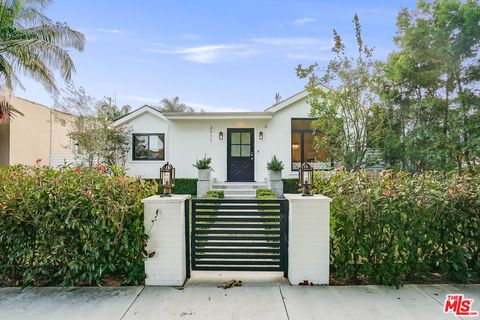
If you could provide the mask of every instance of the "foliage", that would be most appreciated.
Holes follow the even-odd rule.
[[[210,190],[206,192],[206,194],[202,197],[205,198],[224,198],[224,191],[222,190]]]
[[[278,172],[283,170],[284,169],[284,165],[282,161],[277,158],[275,154],[267,164],[267,169],[271,171],[275,171]]]
[[[416,9],[411,11],[404,9],[398,14],[397,21],[398,32],[395,38],[399,50],[390,54],[382,72],[383,85],[382,96],[385,102],[386,130],[383,146],[385,160],[392,167],[410,171],[431,169],[444,170],[456,169],[460,172],[465,169],[473,171],[480,158],[480,98],[479,94],[480,64],[478,57],[480,46],[480,4],[476,1],[443,0],[433,2],[419,1]]]
[[[125,105],[119,108],[116,104],[112,104],[112,98],[110,97],[105,97],[105,98],[98,102],[97,106],[98,110],[98,115],[107,119],[112,122],[121,117],[129,113],[131,109],[131,105]]]
[[[461,175],[452,173],[424,172],[413,174],[402,172],[383,171],[380,175],[364,171],[353,173],[338,171],[329,176],[317,175],[315,181],[316,191],[332,198],[331,211],[333,233],[331,237],[331,263],[333,274],[337,277],[346,278],[355,282],[365,278],[377,284],[398,285],[405,281],[409,282],[439,273],[446,279],[464,283],[480,274],[480,175]]]
[[[44,11],[49,1],[37,0],[28,1],[18,0],[6,0],[0,2],[0,76],[2,84],[10,91],[17,84],[23,87],[19,76],[25,75],[41,83],[49,92],[56,93],[58,90],[55,82],[54,71],[58,72],[64,81],[70,80],[75,68],[69,53],[70,48],[83,52],[85,38],[83,34],[70,28],[66,23],[54,22],[44,15]],[[3,112],[7,109],[3,107],[0,111],[0,120],[10,116],[10,112]],[[2,95],[1,102],[7,102],[8,109],[14,109]]]
[[[297,68],[297,76],[301,78],[308,78],[307,90],[310,94],[308,101],[311,107],[311,116],[317,119],[312,124],[314,130],[323,134],[322,139],[316,139],[316,147],[324,150],[335,159],[340,161],[348,169],[356,170],[365,166],[366,156],[368,148],[376,147],[382,132],[382,110],[377,92],[377,81],[373,56],[373,50],[366,46],[363,41],[358,15],[354,15],[354,20],[357,49],[357,57],[351,57],[347,55],[346,48],[342,39],[335,29],[333,30],[334,40],[334,46],[332,50],[335,56],[329,63],[326,69],[318,67],[317,63],[304,68],[300,64]]]
[[[269,189],[268,189],[261,188],[256,190],[256,198],[259,199],[275,199],[277,198],[275,194]]]
[[[283,183],[283,187],[284,193],[300,193],[300,188],[298,184],[299,184],[298,178],[289,178],[285,179],[282,179]]]
[[[115,165],[118,160],[125,161],[128,152],[130,148],[130,130],[124,127],[112,127],[110,121],[105,117],[100,116],[96,117],[81,117],[77,119],[76,130],[68,134],[78,145],[82,153],[84,153],[86,162],[89,168],[92,168],[95,161],[104,161],[109,165]]]
[[[112,118],[129,111],[128,107],[119,108],[109,102],[103,101],[98,101],[94,98],[88,95],[83,87],[76,88],[73,83],[68,83],[65,89],[62,89],[62,96],[57,98],[55,103],[57,108],[77,116],[74,130],[68,134],[75,142],[79,148],[79,152],[76,156],[90,168],[92,168],[95,162],[101,162],[105,161],[108,165],[115,165],[118,161],[122,166],[126,160],[127,154],[131,146],[131,141],[130,130],[125,127],[115,127],[111,125]]]
[[[58,171],[45,166],[30,167],[17,165],[10,167],[0,167],[0,257],[0,281],[10,285],[98,285],[106,278],[112,276],[124,278],[125,284],[139,284],[144,278],[143,263],[147,236],[144,231],[143,211],[141,199],[156,193],[156,183],[146,183],[139,179],[122,176],[110,176],[104,173],[107,169],[101,165],[92,170],[62,168]]]
[[[180,99],[177,95],[175,98],[169,99],[165,98],[161,100],[161,105],[163,105],[159,108],[160,112],[195,112],[195,110],[191,107],[185,104],[180,102]]]
[[[197,183],[198,179],[190,178],[175,178],[175,185],[172,189],[172,194],[185,194],[196,195],[197,193]],[[159,194],[163,194],[163,189],[160,184],[159,187]],[[156,178],[157,182],[158,184],[158,178],[157,180]]]
[[[195,160],[197,161],[193,165],[194,167],[200,170],[205,169],[211,169],[211,161],[213,160],[205,155],[204,158]]]

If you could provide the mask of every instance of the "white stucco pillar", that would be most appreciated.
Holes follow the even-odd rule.
[[[154,256],[145,261],[146,280],[145,281],[146,285],[163,285],[167,286],[178,285],[183,285],[186,278],[186,260],[185,225],[185,200],[189,199],[191,195],[173,195],[170,197],[162,197],[156,195],[142,200],[144,207],[144,223],[145,231],[149,236],[146,250],[149,253],[155,252]]]
[[[300,194],[284,194],[285,198],[289,200],[288,271],[288,276],[289,280],[292,285],[297,285],[305,280],[314,284],[329,284],[329,255],[330,221],[330,198],[320,195],[304,197]]]

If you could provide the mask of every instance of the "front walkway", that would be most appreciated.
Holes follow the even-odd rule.
[[[196,278],[183,288],[159,287],[80,288],[0,288],[0,319],[47,319],[51,320],[84,319],[256,319],[264,320],[302,319],[456,319],[453,315],[443,315],[443,301],[446,293],[463,293],[466,297],[475,299],[472,309],[480,311],[480,285],[408,285],[398,289],[380,286],[308,287],[292,287],[277,278],[266,283],[254,278],[244,281],[244,286],[225,289],[218,288],[207,281]]]

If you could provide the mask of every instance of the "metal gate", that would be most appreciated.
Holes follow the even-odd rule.
[[[233,271],[283,271],[286,275],[288,264],[288,201],[281,199],[191,199],[191,211],[186,204],[187,276],[190,277],[190,270]]]

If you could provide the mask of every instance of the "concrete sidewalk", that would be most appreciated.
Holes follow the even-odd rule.
[[[480,311],[480,285],[408,285],[398,289],[380,286],[294,287],[284,283],[283,279],[277,278],[264,282],[253,279],[244,282],[244,286],[224,290],[206,281],[193,280],[183,288],[158,287],[84,288],[0,288],[0,319],[10,320],[21,319],[62,319],[196,319],[288,319],[293,320],[302,319],[456,319],[453,315],[443,315],[443,302],[446,293],[463,293],[466,297],[475,299],[472,309]]]

